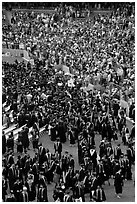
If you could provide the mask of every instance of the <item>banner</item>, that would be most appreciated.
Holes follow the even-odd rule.
[[[2,53],[4,56],[15,57],[21,57],[28,61],[30,61],[30,58],[28,52],[26,50],[14,49],[8,49],[4,48],[3,50],[2,48]]]
[[[4,10],[5,20],[5,22],[9,25],[11,25],[12,12],[8,10]]]

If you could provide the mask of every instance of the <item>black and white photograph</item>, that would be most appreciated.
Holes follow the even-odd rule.
[[[30,1],[22,2],[10,2],[2,1],[2,69],[1,74],[2,84],[2,156],[2,187],[1,202],[135,202],[135,1],[125,2],[100,1],[78,2],[43,2]]]

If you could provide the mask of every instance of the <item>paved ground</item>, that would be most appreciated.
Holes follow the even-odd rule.
[[[105,184],[104,188],[106,194],[107,202],[135,202],[135,188],[133,182],[133,180],[131,181],[124,181],[123,194],[120,200],[115,195],[114,187],[113,183],[113,179],[110,179],[110,187],[106,182],[106,186]],[[68,141],[64,144],[63,145],[63,153],[67,150],[68,152],[72,154],[75,160],[75,163],[76,169],[79,169],[78,159],[77,150],[77,143],[75,147],[70,147],[69,144],[69,140],[66,140]],[[54,152],[53,147],[53,143],[50,139],[46,132],[42,132],[41,135],[40,142],[42,142],[42,143],[45,148],[50,148],[48,149],[52,152]],[[53,192],[54,186],[55,184],[53,183],[49,185],[48,186],[48,194],[49,202],[53,202],[52,194]],[[100,135],[96,135],[95,139],[97,150],[99,149],[98,147],[101,139]],[[121,138],[119,138],[118,141],[114,142],[112,142],[113,146],[115,146],[119,143],[121,143]],[[28,152],[32,157],[34,156],[34,152],[33,150],[29,150]],[[122,145],[121,146],[123,152],[127,151],[126,150],[126,147]],[[86,202],[90,201],[89,200],[89,194],[86,194]],[[134,179],[134,174],[135,170],[134,166],[132,167],[133,173],[133,177]],[[128,127],[131,128],[131,126],[132,125],[128,124]],[[18,154],[15,154],[15,158],[17,155]],[[32,146],[31,147],[32,149]]]
[[[106,186],[105,184],[104,188],[106,194],[107,202],[135,202],[135,189],[133,181],[135,177],[135,168],[133,165],[132,169],[133,175],[133,180],[131,181],[124,181],[123,194],[120,200],[115,195],[113,180],[114,179],[110,179],[110,187],[106,182]],[[67,138],[67,142],[63,144],[63,152],[64,154],[66,150],[67,151],[73,155],[75,162],[75,168],[77,169],[81,168],[80,167],[78,163],[78,156],[77,151],[78,153],[77,143],[75,146],[71,147],[69,145],[69,141]],[[47,133],[47,132],[44,131],[40,133],[40,141],[46,149],[47,147],[50,151],[50,152],[54,153],[53,144],[55,143],[51,141]],[[53,200],[52,195],[55,184],[53,183],[49,185],[48,186],[48,194],[49,202],[52,202]],[[115,146],[119,143],[121,144],[122,151],[125,152],[127,147],[122,145],[121,137],[119,137],[118,141],[112,141],[112,145]],[[99,150],[99,146],[101,138],[101,136],[100,135],[96,135],[95,140],[97,152]],[[33,157],[35,153],[32,149],[32,144],[30,144],[30,150],[27,152],[29,153],[31,157]],[[131,131],[132,123],[127,120],[127,126]],[[89,200],[89,194],[86,194],[86,202],[90,201]],[[16,153],[16,146],[15,148],[15,160],[17,159],[18,153]]]
[[[111,185],[109,186],[106,182],[106,185],[104,187],[107,199],[107,202],[134,202],[135,200],[135,189],[133,183],[133,181],[127,181],[124,183],[123,192],[123,196],[119,200],[115,195],[114,187],[113,183],[113,179],[110,180]],[[75,159],[76,169],[79,169],[78,161],[77,150],[77,146],[73,147],[70,147],[69,145],[69,141],[68,141],[64,144],[63,145],[63,152],[67,151],[66,150],[73,155],[74,159]],[[43,135],[40,140],[42,140],[41,141],[45,147],[49,148],[52,153],[53,151],[53,142],[51,142],[47,134],[43,134]],[[49,201],[53,202],[52,193],[54,186],[53,184],[49,185],[48,184],[49,197]],[[98,134],[95,139],[96,141],[96,146],[98,147],[101,138]],[[114,146],[121,141],[121,138],[119,138],[119,140],[117,142],[113,143]],[[127,148],[122,145],[122,150],[124,153],[126,149]],[[87,203],[89,200],[89,196],[87,193],[86,198]],[[133,168],[133,173],[134,171],[134,166]],[[98,151],[98,148],[97,149]]]
[[[104,188],[106,194],[107,202],[135,202],[135,189],[133,181],[134,181],[135,175],[135,169],[134,165],[132,168],[133,176],[133,180],[131,181],[124,181],[123,194],[120,200],[115,195],[113,180],[114,179],[110,179],[110,187],[106,182],[106,186],[105,184]],[[80,168],[78,162],[78,156],[77,151],[78,153],[77,143],[74,147],[70,147],[69,145],[69,141],[67,138],[67,142],[63,144],[63,152],[64,154],[66,150],[67,151],[72,154],[75,160],[75,168],[78,169]],[[53,153],[54,153],[53,144],[54,144],[50,139],[47,133],[47,132],[44,131],[40,133],[40,140],[45,148],[47,148]],[[48,186],[48,197],[50,202],[54,201],[53,200],[52,195],[54,187],[55,184],[53,183],[49,185]],[[121,144],[122,151],[125,152],[127,147],[122,145],[121,137],[119,137],[118,141],[112,142],[112,145],[115,146],[119,143]],[[99,146],[101,138],[101,136],[100,135],[96,135],[95,140],[97,152],[99,150]],[[35,153],[32,149],[32,144],[30,144],[30,150],[27,152],[29,153],[31,157],[33,157]],[[127,126],[131,131],[132,124],[130,121],[127,121]],[[86,196],[86,200],[88,203],[89,199],[89,194],[87,194]],[[18,153],[15,153],[15,160],[17,159]],[[15,152],[16,152],[16,146],[15,148]]]

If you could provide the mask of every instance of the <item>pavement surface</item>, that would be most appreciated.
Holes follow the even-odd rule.
[[[107,182],[105,182],[107,183],[103,186],[106,194],[106,202],[135,202],[135,188],[134,184],[135,172],[135,166],[132,166],[133,178],[133,180],[129,181],[124,181],[123,193],[121,198],[119,199],[117,198],[115,194],[114,183],[113,179],[110,179],[110,187]],[[66,151],[73,155],[75,162],[75,169],[79,169],[80,167],[78,163],[78,153],[77,143],[75,146],[71,147],[69,145],[69,140],[67,139],[66,143],[63,144],[63,150],[62,155]],[[54,147],[53,149],[54,142],[51,141],[46,131],[44,131],[40,133],[40,143],[41,141],[44,147],[49,149],[51,153],[54,153]],[[53,202],[54,201],[52,196],[54,187],[56,185],[53,183],[49,184],[48,185],[48,196],[49,202]],[[122,144],[122,139],[120,136],[116,142],[112,141],[112,143],[113,147],[117,145],[119,143],[121,144],[121,148],[124,153],[125,153],[127,147]],[[98,151],[101,138],[101,136],[97,134],[95,137],[96,149]],[[32,149],[32,144],[30,144],[30,150],[28,150],[28,155],[29,153],[31,157],[33,157],[35,153]],[[89,202],[89,194],[86,194],[85,196],[86,202]],[[128,128],[131,129],[131,123],[127,123]],[[18,153],[15,153],[15,160],[17,157]]]

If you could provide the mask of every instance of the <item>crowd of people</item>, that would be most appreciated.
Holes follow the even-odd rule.
[[[117,196],[119,199],[122,192],[123,180],[132,180],[132,166],[135,160],[134,140],[135,136],[135,99],[134,92],[135,84],[135,21],[134,6],[127,6],[123,8],[119,8],[108,15],[99,15],[90,17],[88,9],[86,18],[78,19],[79,13],[71,6],[60,7],[55,10],[54,14],[40,14],[33,12],[29,12],[17,11],[13,13],[10,26],[2,25],[3,37],[3,45],[6,44],[7,48],[18,49],[20,44],[23,44],[23,49],[28,51],[30,58],[34,58],[34,64],[16,61],[12,64],[7,62],[2,62],[3,78],[2,82],[3,88],[2,98],[3,108],[3,123],[8,128],[15,122],[19,128],[23,126],[22,130],[18,132],[17,145],[18,159],[14,159],[15,145],[13,131],[7,138],[3,130],[2,141],[3,162],[2,179],[2,193],[3,201],[14,201],[18,202],[33,201],[47,202],[48,198],[47,185],[54,181],[55,187],[53,193],[53,197],[56,202],[85,201],[85,194],[89,192],[91,201],[101,202],[107,200],[103,186],[107,180],[109,185],[109,179],[114,177],[114,183]],[[114,85],[117,85],[120,97],[127,100],[129,105],[129,117],[134,120],[134,124],[130,132],[126,124],[126,118],[127,114],[124,108],[120,107],[118,100],[114,99],[114,94],[115,90]],[[67,152],[62,155],[62,143],[69,139],[71,146],[78,144],[78,159],[81,166],[80,170],[75,170],[75,162],[73,156]],[[54,143],[54,154],[51,152],[39,142],[40,134],[40,128],[44,127],[50,138]],[[112,146],[112,141],[118,140],[120,136],[124,145],[127,146],[126,154],[122,152],[119,143],[116,148]],[[27,151],[30,147],[29,135],[31,135],[33,148],[35,152],[35,157],[31,158]],[[96,147],[95,138],[97,134],[101,134],[101,142],[98,153]],[[69,73],[65,73],[60,69],[58,71],[58,65],[66,65],[69,69]],[[92,84],[92,89],[87,88]]]

